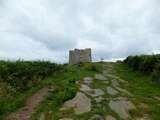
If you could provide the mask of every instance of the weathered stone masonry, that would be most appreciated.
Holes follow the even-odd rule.
[[[87,49],[80,49],[70,50],[69,53],[69,65],[72,65],[80,63],[88,62],[92,62],[91,55],[91,49],[89,48]]]

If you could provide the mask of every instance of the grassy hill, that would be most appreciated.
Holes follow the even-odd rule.
[[[117,116],[117,120],[122,120],[115,112],[111,110],[108,106],[107,100],[102,101],[101,105],[108,107],[108,111],[104,112],[102,107],[93,107],[91,112],[80,115],[76,115],[72,113],[72,109],[66,112],[60,112],[59,109],[63,104],[64,102],[73,98],[79,90],[76,81],[82,81],[84,77],[94,77],[94,74],[102,74],[103,69],[103,62],[91,63],[80,64],[71,66],[66,65],[59,65],[54,63],[42,61],[17,61],[13,62],[9,61],[0,61],[0,119],[2,119],[10,113],[25,105],[25,100],[30,96],[35,93],[40,89],[47,86],[56,86],[56,89],[48,95],[45,99],[36,109],[36,114],[31,118],[34,120],[38,120],[43,113],[46,117],[47,115],[46,120],[54,119],[56,120],[62,117],[72,116],[72,118],[83,119],[87,119],[93,115],[93,114],[98,113],[105,117],[106,115],[111,114]],[[133,102],[138,109],[132,110],[129,111],[132,117],[140,117],[144,114],[147,114],[151,120],[156,120],[160,119],[160,100],[158,100],[160,95],[159,79],[158,74],[160,68],[154,67],[151,72],[146,74],[140,69],[133,69],[128,61],[128,57],[124,62],[110,63],[104,63],[107,65],[113,65],[113,71],[109,74],[115,75],[124,80],[128,82],[128,86],[121,84],[118,86],[129,91],[135,96],[127,98]],[[95,79],[91,86],[93,89],[98,87],[103,89],[107,86],[105,84],[99,83]],[[96,104],[94,99],[90,97],[92,104]],[[110,95],[104,95],[105,99],[111,97]],[[109,86],[112,79],[108,76]],[[155,65],[159,64],[159,60],[153,63]],[[144,105],[142,108],[142,104]]]

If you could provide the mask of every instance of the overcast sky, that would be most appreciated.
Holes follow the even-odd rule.
[[[80,49],[91,48],[92,50],[92,61],[100,61],[101,57],[107,60],[112,60],[121,59],[126,57],[130,55],[149,54],[156,53],[160,53],[160,0],[0,0],[0,60],[14,60],[18,59],[29,60],[48,60],[59,63],[64,63],[68,62],[69,54],[69,50],[72,50],[76,48]]]

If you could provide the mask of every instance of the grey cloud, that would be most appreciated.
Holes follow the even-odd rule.
[[[24,35],[29,36],[34,40],[37,41],[42,42],[48,49],[57,51],[60,50],[67,50],[72,48],[76,45],[76,41],[74,41],[74,39],[70,37],[65,36],[60,34],[54,34],[56,33],[50,34],[45,34],[29,30],[29,31],[24,32]]]
[[[92,56],[94,61],[98,61],[102,57],[105,59],[114,59],[127,57],[128,55],[143,54],[149,54],[154,50],[160,52],[160,34],[159,36],[160,30],[159,18],[160,10],[159,6],[160,4],[158,0],[145,0],[140,0],[136,2],[131,0],[104,0],[100,1],[94,0],[57,0],[53,1],[49,0],[41,0],[33,1],[29,0],[25,1],[21,1],[7,0],[7,4],[3,5],[3,0],[0,0],[0,18],[1,16],[0,23],[1,26],[0,31],[1,38],[0,41],[8,40],[11,44],[14,38],[14,41],[22,39],[21,41],[21,45],[17,45],[17,49],[15,48],[10,48],[10,44],[5,43],[2,45],[7,47],[0,46],[1,50],[0,54],[0,58],[3,60],[5,53],[11,54],[7,56],[14,58],[13,53],[17,50],[19,56],[23,56],[23,58],[31,59],[40,58],[51,59],[54,61],[58,62],[58,58],[66,62],[68,59],[68,53],[70,49],[74,49],[76,47],[81,48],[90,47],[92,50]],[[27,41],[33,41],[27,46],[31,46],[27,51],[21,50],[23,45]],[[35,47],[36,43],[40,46]],[[54,57],[50,58],[52,56],[52,52]],[[37,57],[31,57],[31,55],[35,56]],[[7,52],[5,48],[8,48]]]

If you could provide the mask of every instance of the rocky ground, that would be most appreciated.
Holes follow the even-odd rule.
[[[71,100],[65,102],[62,108],[59,109],[62,111],[69,109],[69,108],[74,107],[74,112],[77,114],[83,114],[83,113],[91,111],[91,107],[93,107],[91,100],[87,95],[94,97],[97,103],[96,105],[102,107],[104,106],[100,104],[103,99],[109,100],[109,107],[118,114],[120,118],[124,119],[143,120],[148,120],[147,116],[145,116],[142,118],[131,118],[129,111],[131,109],[136,109],[135,105],[130,101],[126,99],[130,96],[134,97],[133,96],[130,92],[126,90],[119,87],[118,87],[120,83],[124,84],[125,85],[129,85],[127,81],[125,81],[114,75],[110,74],[113,66],[105,64],[103,64],[104,72],[103,70],[103,75],[101,74],[95,74],[95,77],[93,78],[89,77],[85,77],[82,82],[78,82],[80,92],[78,92],[76,96]],[[90,120],[116,120],[116,117],[111,115],[108,115],[104,118],[103,116],[96,114],[89,119]],[[103,82],[101,83],[106,84],[106,88],[104,89],[100,88],[92,89],[90,86],[91,83],[94,78],[97,82]],[[110,96],[110,98],[106,98],[102,96],[107,92]],[[62,120],[74,120],[70,118],[62,118],[64,119],[59,119]],[[115,97],[112,98],[112,96],[115,96],[115,95],[119,96],[115,98]],[[107,108],[103,108],[105,112],[106,110],[107,112]],[[107,79],[110,78],[110,80]]]

